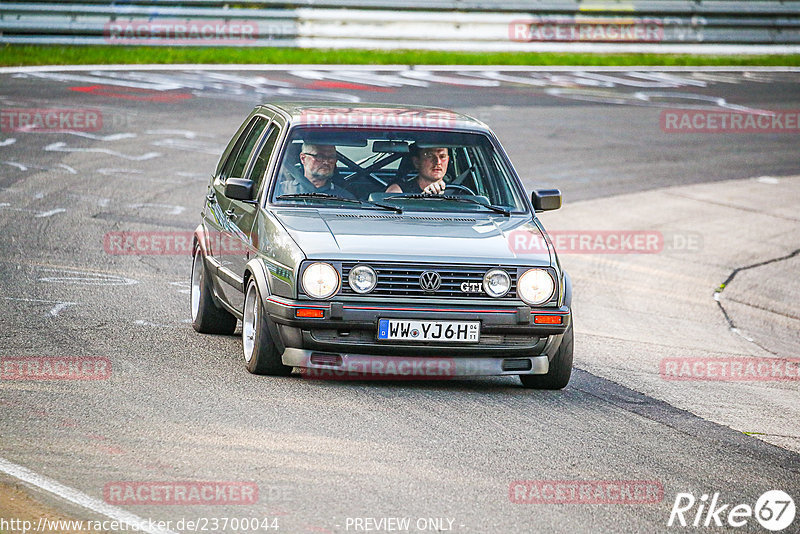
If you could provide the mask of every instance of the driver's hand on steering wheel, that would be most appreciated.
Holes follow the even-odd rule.
[[[430,195],[437,195],[443,193],[447,185],[443,179],[441,179],[435,182],[434,182],[427,186],[423,190],[423,194]]]

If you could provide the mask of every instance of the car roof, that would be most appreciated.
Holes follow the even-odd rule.
[[[323,127],[347,127],[431,129],[451,129],[490,132],[488,126],[474,118],[445,108],[396,104],[350,103],[316,101],[314,102],[273,102],[262,104],[261,108],[277,110],[287,116],[292,125],[305,125]]]

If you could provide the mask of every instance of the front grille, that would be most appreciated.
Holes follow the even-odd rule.
[[[414,297],[483,299],[490,298],[484,292],[476,293],[466,293],[461,291],[461,286],[464,282],[477,284],[482,283],[485,272],[497,266],[482,266],[443,264],[410,264],[368,263],[376,272],[378,278],[377,287],[368,295],[373,296],[410,296]],[[441,287],[433,292],[425,292],[420,285],[420,275],[426,271],[436,271],[441,277]],[[346,281],[351,269],[360,262],[342,262],[343,276],[341,295],[358,295],[349,286]],[[501,267],[509,274],[511,281],[511,289],[501,300],[511,300],[516,298],[516,289],[517,267]]]

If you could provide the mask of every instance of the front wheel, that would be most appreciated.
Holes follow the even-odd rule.
[[[286,376],[291,373],[292,367],[284,365],[281,360],[281,355],[276,347],[269,330],[268,319],[264,311],[261,296],[255,281],[252,277],[248,282],[245,298],[243,314],[242,336],[244,360],[248,371],[254,374],[263,374],[277,376]]]
[[[191,277],[190,297],[192,326],[196,331],[202,333],[232,335],[236,328],[237,318],[226,310],[219,308],[213,300],[211,284],[206,272],[202,252],[198,245],[194,252]]]
[[[519,375],[523,386],[527,388],[555,390],[564,388],[570,380],[573,360],[573,347],[574,343],[573,326],[571,323],[568,329],[563,336],[560,346],[556,354],[550,362],[548,373],[543,375]]]

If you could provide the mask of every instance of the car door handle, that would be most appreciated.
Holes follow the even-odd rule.
[[[239,217],[232,208],[230,209],[229,209],[224,213],[232,220],[234,220],[238,218]]]

